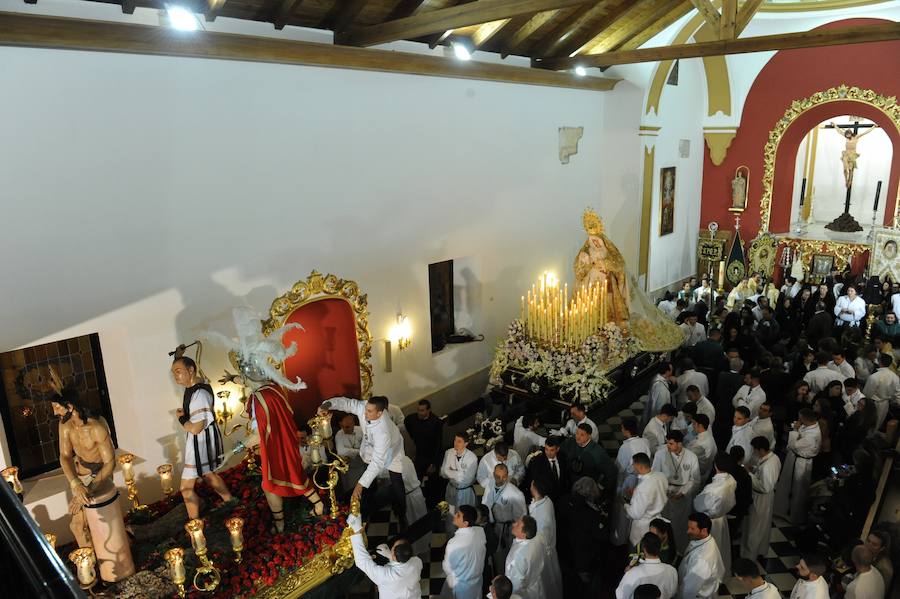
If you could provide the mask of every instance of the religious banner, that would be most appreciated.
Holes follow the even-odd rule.
[[[774,236],[767,232],[759,234],[751,243],[749,249],[749,264],[751,273],[759,273],[770,279],[774,271],[776,254],[778,243]]]
[[[870,272],[873,276],[877,276],[884,280],[886,276],[893,282],[900,282],[900,253],[898,249],[900,245],[900,230],[885,228],[875,232],[875,239],[872,247]]]
[[[675,174],[675,167],[666,167],[660,169],[660,236],[664,236],[674,231],[674,208],[676,184]]]
[[[728,282],[733,286],[739,284],[746,276],[745,255],[742,240],[738,229],[736,230],[730,253],[726,263],[726,277]]]

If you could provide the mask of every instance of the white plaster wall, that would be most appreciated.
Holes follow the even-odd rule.
[[[28,49],[0,48],[0,139],[0,186],[3,190],[5,231],[0,240],[3,309],[0,313],[0,351],[93,332],[99,332],[120,447],[136,454],[143,501],[159,498],[155,466],[178,458],[181,442],[172,414],[180,394],[169,378],[167,351],[211,328],[230,332],[229,309],[244,302],[264,312],[273,298],[315,269],[356,280],[368,295],[375,349],[375,389],[403,405],[451,386],[488,366],[495,344],[518,311],[520,294],[544,268],[567,274],[583,239],[581,211],[593,203],[630,265],[637,260],[640,215],[638,141],[640,91],[627,83],[603,93],[411,76],[235,62]],[[458,258],[471,266],[468,324],[487,339],[431,354],[428,333],[427,263]],[[26,502],[42,528],[66,540],[65,481],[58,474],[26,485]],[[394,356],[393,373],[383,372],[383,341],[398,311],[411,317],[413,346]],[[568,166],[558,163],[557,127],[583,125],[585,134]],[[210,346],[204,354],[204,368],[216,379],[226,364],[223,351]],[[442,392],[439,412],[474,398]]]

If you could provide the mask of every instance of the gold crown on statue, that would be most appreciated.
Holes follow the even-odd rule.
[[[583,225],[586,232],[590,235],[601,235],[604,231],[604,226],[602,220],[592,208],[587,208],[583,215]]]

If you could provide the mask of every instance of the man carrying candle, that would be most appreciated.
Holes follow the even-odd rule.
[[[106,582],[115,582],[133,574],[135,570],[122,513],[118,501],[119,495],[113,480],[115,465],[115,451],[107,424],[103,418],[96,415],[80,402],[77,391],[70,389],[63,390],[61,380],[52,372],[53,387],[57,394],[51,398],[53,413],[60,418],[58,435],[61,467],[73,494],[68,510],[72,518],[70,526],[80,548],[93,548],[98,561],[101,579]]]

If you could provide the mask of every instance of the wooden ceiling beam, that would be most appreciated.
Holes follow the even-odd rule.
[[[691,0],[691,2],[706,22],[714,31],[718,32],[721,27],[721,17],[719,11],[713,4],[711,0]]]
[[[647,28],[653,26],[656,21],[666,15],[671,8],[681,0],[641,0],[613,23],[607,35],[599,36],[596,44],[589,44],[586,50],[587,54],[597,54],[603,52],[608,52],[619,48],[638,35]]]
[[[737,0],[722,0],[722,9],[719,38],[722,40],[730,40],[735,39],[736,35],[737,5]]]
[[[432,76],[600,91],[611,90],[619,80],[590,76],[581,78],[571,74],[494,63],[464,62],[438,56],[338,46],[327,44],[203,31],[183,32],[160,26],[129,23],[105,22],[4,12],[0,12],[0,46],[62,49],[66,50],[106,52],[297,65]]]
[[[538,38],[552,26],[552,19],[560,11],[545,11],[534,15],[522,26],[513,33],[502,47],[500,52],[503,59],[512,54],[517,54],[521,49],[525,47],[529,39]]]
[[[654,22],[648,26],[640,30],[637,34],[618,46],[617,50],[629,50],[638,48],[668,27],[686,15],[691,11],[692,7],[690,0],[685,0],[676,4],[666,12],[657,16]]]
[[[353,24],[369,0],[346,0],[343,2],[338,2],[335,6],[340,8],[331,25],[331,29],[337,34],[341,33],[351,28]]]
[[[286,25],[294,14],[296,10],[301,4],[303,0],[281,0],[277,6],[274,14],[272,18],[272,21],[276,30],[282,30]]]
[[[426,41],[430,49],[433,49],[443,42],[453,34],[453,29],[448,29],[443,31],[435,33],[429,36]],[[454,3],[457,6],[470,3],[476,0],[459,0]]]
[[[609,52],[568,58],[535,59],[532,65],[550,69],[565,70],[578,65],[596,67],[701,57],[821,47],[839,45],[900,40],[900,22],[880,25],[863,25],[836,29],[818,30],[727,40]]]
[[[387,17],[386,22],[408,17],[417,11],[419,7],[423,4],[425,0],[400,0],[395,7]]]
[[[414,39],[432,34],[520,15],[584,4],[588,0],[482,0],[478,1],[417,14],[405,18],[385,22],[351,31],[340,42],[348,45],[369,46],[405,39]]]
[[[532,57],[553,55],[560,44],[569,39],[587,19],[593,18],[604,11],[608,10],[609,0],[590,6],[584,6],[572,12],[541,39],[530,48],[529,52]]]
[[[737,15],[735,30],[735,37],[738,37],[744,30],[758,10],[762,4],[764,0],[746,0],[744,4],[740,9]]]
[[[592,40],[601,35],[620,17],[635,5],[638,0],[624,0],[617,5],[610,8],[600,23],[595,27],[590,30],[574,35],[561,46],[557,48],[553,54],[556,56],[563,57],[571,56],[579,51]]]
[[[205,19],[207,22],[211,22],[215,21],[221,10],[224,7],[226,0],[206,0],[206,4]]]

